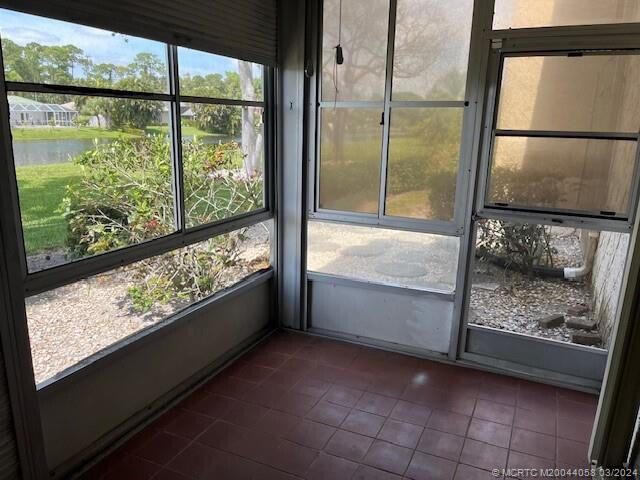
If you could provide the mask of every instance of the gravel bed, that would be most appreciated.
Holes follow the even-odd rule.
[[[584,316],[592,316],[592,291],[589,277],[578,281],[527,275],[498,267],[492,264],[476,260],[470,300],[469,322],[519,333],[568,342],[572,341],[570,335],[578,330],[569,328],[564,324],[554,328],[541,328],[538,322],[541,318],[555,314],[563,314],[567,320],[571,316],[566,313],[569,308],[583,306],[589,309]],[[582,256],[579,237],[577,231],[564,228],[552,230],[552,246],[558,251],[554,256],[554,267],[560,268],[581,266]]]
[[[435,289],[449,291],[454,289],[458,256],[458,239],[452,237],[403,231],[313,221],[309,223],[308,234],[308,270],[323,273],[411,288],[424,289]]]
[[[141,313],[134,310],[126,292],[132,284],[129,267],[125,267],[46,292],[26,299],[26,308],[36,384],[46,380],[130,335],[153,325],[188,305],[189,301],[175,301],[156,306],[149,312]],[[240,264],[226,269],[223,283],[226,288],[247,275],[265,266],[264,258],[269,258],[269,232],[260,224],[247,229],[247,238],[239,246],[242,250]]]
[[[587,306],[591,305],[591,289],[588,281],[570,281],[553,278],[528,277],[516,272],[506,273],[502,270],[491,266],[487,268],[494,270],[494,274],[483,274],[475,276],[470,299],[470,323],[480,324],[510,331],[563,341],[571,342],[571,333],[576,331],[563,325],[555,328],[540,328],[538,322],[540,318],[555,314],[563,314],[568,319],[567,309],[582,305]]]

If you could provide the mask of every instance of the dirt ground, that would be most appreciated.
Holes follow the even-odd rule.
[[[417,289],[432,289],[450,292],[455,289],[456,273],[458,259],[459,241],[455,237],[341,224],[314,221],[309,223],[308,238],[307,266],[309,271],[317,272]]]
[[[39,383],[86,359],[92,355],[137,332],[155,324],[187,306],[191,302],[183,300],[175,300],[166,304],[155,305],[149,312],[141,313],[133,309],[127,291],[133,283],[128,269],[136,267],[132,266],[97,275],[26,299],[26,309],[36,382]],[[239,245],[241,261],[235,266],[227,267],[221,288],[228,287],[263,266],[256,259],[269,259],[269,232],[263,223],[247,228],[247,239]]]
[[[476,260],[474,269],[470,303],[470,323],[478,324],[520,333],[569,342],[574,329],[569,328],[564,324],[555,328],[541,328],[538,322],[540,318],[555,314],[562,314],[569,318],[567,310],[573,307],[585,306],[589,308],[585,316],[592,315],[592,294],[589,276],[578,281],[528,275],[500,267],[485,261]],[[566,229],[558,230],[552,234],[552,246],[558,251],[554,256],[554,267],[560,268],[581,266],[582,256],[578,231]]]

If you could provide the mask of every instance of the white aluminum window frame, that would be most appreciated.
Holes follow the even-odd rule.
[[[569,131],[499,130],[496,126],[503,67],[505,58],[540,56],[565,56],[576,53],[583,55],[611,54],[616,55],[632,54],[640,55],[637,41],[627,36],[595,35],[591,37],[572,37],[559,34],[566,31],[575,32],[585,29],[589,32],[605,30],[607,26],[590,27],[554,27],[544,31],[545,35],[537,35],[531,38],[526,37],[522,31],[494,31],[489,35],[492,39],[488,63],[487,84],[480,163],[477,180],[475,217],[496,219],[521,223],[532,223],[621,232],[631,232],[635,219],[635,211],[639,196],[640,135],[635,132],[573,132]],[[510,136],[562,138],[609,139],[637,142],[629,200],[625,211],[610,215],[590,211],[515,205],[497,205],[489,202],[489,192],[493,150],[496,136]],[[504,35],[509,38],[502,39],[499,35]],[[554,36],[555,30],[562,30]]]
[[[631,233],[634,229],[634,223],[637,218],[638,201],[637,194],[633,198],[631,208],[632,215],[627,222],[617,220],[582,217],[572,217],[564,215],[506,211],[489,211],[483,204],[489,158],[486,150],[491,136],[492,116],[497,86],[497,66],[500,53],[519,52],[534,55],[538,52],[594,50],[640,50],[639,23],[609,24],[492,30],[493,0],[489,0],[487,7],[488,25],[479,38],[483,65],[481,70],[483,95],[479,99],[484,108],[478,114],[473,169],[476,189],[469,204],[470,226],[460,250],[465,252],[464,283],[459,285],[463,291],[460,332],[457,347],[459,362],[479,365],[465,350],[468,325],[468,308],[471,283],[467,272],[471,271],[475,247],[473,243],[475,221],[480,218],[496,219],[512,222],[559,225],[600,231],[604,230]],[[611,347],[606,368],[603,398],[600,402],[590,448],[590,457],[597,463],[603,460],[607,447],[603,440],[606,428],[606,416],[611,412],[611,404],[606,400],[611,394],[605,385],[615,374],[613,369],[622,353],[617,344],[625,340],[620,338],[620,332],[616,332],[614,337],[616,344]],[[486,363],[492,368],[506,367],[498,360],[488,358]],[[621,296],[619,304],[624,307],[629,305],[629,299]],[[518,367],[535,377],[533,369]],[[637,252],[631,252],[630,258],[635,259]],[[621,320],[625,320],[624,311]]]
[[[51,290],[78,280],[176,249],[273,218],[275,197],[273,175],[275,154],[274,69],[263,65],[263,101],[256,101],[179,95],[178,46],[166,44],[169,86],[168,93],[150,93],[100,88],[4,81],[4,64],[0,62],[0,82],[3,86],[0,97],[6,103],[8,92],[32,92],[150,100],[169,102],[170,108],[169,124],[173,177],[175,231],[171,234],[90,257],[80,259],[44,270],[33,272],[28,272],[13,152],[9,126],[8,109],[0,120],[6,126],[4,148],[5,168],[10,181],[12,204],[12,212],[2,212],[7,221],[15,222],[25,297]],[[184,210],[182,140],[179,108],[182,103],[194,103],[254,107],[262,108],[264,117],[264,168],[263,207],[255,210],[195,227],[187,228]]]
[[[306,330],[309,325],[307,306],[307,280],[324,281],[332,280],[347,284],[396,291],[397,287],[379,283],[327,275],[307,270],[306,258],[307,238],[307,223],[314,220],[444,235],[458,237],[460,242],[457,265],[452,266],[456,271],[456,285],[452,292],[442,292],[435,290],[415,290],[405,287],[401,288],[409,295],[425,295],[452,301],[454,305],[450,349],[445,356],[451,361],[458,360],[463,331],[461,318],[464,306],[463,295],[468,266],[467,261],[469,245],[468,234],[474,200],[474,189],[480,140],[487,66],[484,38],[491,25],[493,2],[474,1],[465,93],[465,107],[462,130],[454,215],[454,221],[445,222],[387,217],[379,218],[375,215],[366,215],[341,211],[330,211],[317,208],[317,174],[319,167],[319,148],[320,90],[322,67],[321,55],[322,45],[322,0],[317,0],[307,19],[309,27],[309,48],[310,56],[306,58],[305,73],[310,80],[308,98],[309,113],[305,122],[309,147],[306,152],[307,165],[306,172],[306,217],[301,225],[302,244],[301,255],[300,290],[305,303],[302,308],[301,329]],[[379,106],[382,112],[384,102],[359,102],[364,107]],[[388,50],[387,69],[393,68],[388,56],[393,53]],[[408,102],[396,102],[399,107]],[[450,102],[442,102],[443,106],[450,106]],[[391,93],[389,83],[385,92]],[[397,5],[397,0],[391,0],[393,6]],[[429,106],[433,106],[433,102],[424,102]],[[328,102],[328,106],[333,107],[334,102]],[[396,18],[389,18],[394,24]],[[433,357],[443,357],[434,353]],[[389,101],[389,107],[395,106]],[[423,106],[416,102],[417,107]]]
[[[28,338],[25,299],[36,294],[52,290],[98,274],[191,245],[201,241],[275,218],[275,68],[263,66],[263,101],[256,101],[188,96],[181,96],[179,90],[177,46],[166,44],[168,84],[168,93],[151,93],[99,88],[17,82],[6,82],[4,76],[4,65],[0,53],[0,135],[4,138],[0,171],[2,193],[0,200],[5,207],[0,212],[3,240],[7,251],[12,253],[12,289],[16,297],[12,305],[11,325],[20,335],[23,368],[32,373],[32,361]],[[80,259],[41,271],[29,273],[27,266],[9,116],[8,93],[16,91],[164,101],[170,104],[169,126],[174,198],[175,231],[171,234],[90,257]],[[263,108],[264,127],[263,208],[187,229],[184,215],[184,201],[182,171],[182,142],[180,118],[180,102],[256,107]],[[90,356],[91,361],[72,366],[57,376],[33,387],[39,389],[56,387],[79,375],[84,374],[99,360],[113,359],[134,341],[137,342],[159,329],[153,328],[138,332],[133,339],[124,338],[114,343],[107,352]],[[230,289],[257,284],[273,277],[276,263],[277,240],[276,227],[271,232],[271,266],[234,284]],[[164,328],[217,301],[224,292],[214,292],[209,296],[169,315],[159,328]],[[33,384],[33,373],[24,380]]]
[[[315,62],[316,76],[310,87],[314,110],[313,117],[309,123],[315,143],[308,178],[308,218],[311,219],[436,234],[461,237],[464,233],[465,215],[472,157],[474,129],[478,104],[475,100],[478,71],[479,66],[473,57],[472,31],[470,35],[470,44],[465,85],[465,100],[421,101],[392,101],[392,85],[397,0],[390,0],[388,25],[384,99],[380,101],[322,101],[322,25],[323,21],[322,0],[320,3],[318,16],[317,57]],[[393,108],[458,108],[463,110],[459,157],[454,204],[453,220],[421,219],[389,215],[385,213],[390,126]],[[363,213],[321,208],[319,202],[321,143],[321,111],[328,108],[378,108],[384,121],[382,128],[378,213]],[[479,8],[474,7],[474,16]]]

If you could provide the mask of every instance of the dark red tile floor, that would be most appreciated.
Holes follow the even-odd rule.
[[[127,480],[246,479],[452,479],[459,480],[492,479],[492,468],[547,468],[584,467],[587,463],[587,446],[596,409],[595,396],[503,376],[319,338],[280,331],[248,353],[84,475],[82,478]]]

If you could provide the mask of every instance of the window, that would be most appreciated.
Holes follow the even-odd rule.
[[[345,215],[369,224],[375,216],[377,224],[395,226],[408,221],[441,231],[452,231],[456,222],[455,201],[459,173],[465,100],[473,5],[473,0],[459,0],[444,3],[432,0],[400,0],[396,2],[345,2],[326,0],[323,4],[322,62],[318,119],[319,130],[314,209],[322,218],[339,219]],[[396,19],[392,29],[394,41],[389,44],[389,18]],[[336,62],[336,48],[340,44],[345,62]]]
[[[264,97],[263,87],[264,85],[263,66],[247,61],[241,61],[231,58],[185,48],[178,47],[180,82],[180,93],[184,96],[191,96],[256,101],[262,101]]]
[[[463,112],[461,108],[392,108],[389,142],[386,200],[386,214],[391,216],[452,221],[454,217],[454,203],[459,162]]]
[[[273,156],[271,139],[272,69],[257,64],[96,29],[0,9],[0,25],[15,178],[15,197],[24,247],[26,310],[37,382],[47,380],[101,350],[270,266],[270,253],[273,207],[270,201],[268,175]]]
[[[471,277],[469,316],[470,323],[530,336],[603,348],[609,348],[626,260],[630,234],[626,233],[588,230],[536,224],[524,224],[491,219],[479,219],[475,225],[475,257],[470,271]]]
[[[162,43],[99,29],[2,9],[0,16],[0,32],[2,36],[2,49],[6,81],[92,87],[141,92],[168,93],[167,47]]]
[[[628,23],[640,21],[640,5],[634,0],[496,0],[494,10],[493,29],[544,27],[579,25]]]
[[[469,50],[473,4],[473,0],[457,0],[446,2],[435,0],[399,0],[397,8],[394,52],[392,100],[414,101],[419,100],[464,100],[467,67]]]
[[[640,69],[640,56],[633,54],[609,54],[605,53],[574,56],[547,56],[505,57],[503,66],[497,122],[497,128],[507,130],[540,130],[598,132],[637,132],[640,128],[640,97],[635,94],[634,84]]]
[[[489,207],[531,210],[550,210],[592,216],[627,219],[630,214],[633,180],[636,166],[637,132],[640,127],[636,81],[640,72],[640,57],[631,52],[587,52],[583,54],[535,56],[506,55],[503,59],[494,136],[491,148],[489,179],[486,198]]]
[[[308,250],[307,267],[309,271],[339,276],[358,280],[421,290],[434,290],[452,293],[455,289],[459,247],[459,239],[455,237],[423,233],[314,221],[308,223]]]
[[[259,107],[197,103],[182,103],[181,107],[182,123],[182,148],[186,223],[189,228],[214,222],[264,208],[264,143],[263,108]]]
[[[554,138],[535,138],[498,136],[495,141],[491,169],[491,180],[488,199],[491,204],[527,208],[548,208],[562,210],[591,212],[607,215],[624,214],[628,209],[636,146],[634,142],[591,139]]]
[[[262,209],[265,205],[264,177],[265,173],[264,86],[264,67],[253,63],[178,47],[178,65],[182,103],[180,104],[184,187],[185,219],[187,228],[193,228]]]
[[[8,95],[13,151],[26,256],[30,273],[71,261],[114,250],[176,232],[170,142],[167,135],[169,102],[124,98],[15,92]],[[14,110],[22,106],[30,109],[28,122],[20,122],[20,117],[14,117]],[[70,117],[57,118],[46,109],[63,106]],[[128,127],[126,117],[138,123]]]
[[[353,109],[349,108],[329,109],[322,109],[321,126],[322,137],[320,147],[320,208],[377,214],[379,193],[381,142],[382,129],[380,125],[379,110],[367,108]]]
[[[27,298],[25,302],[35,376],[37,384],[51,379],[60,373],[126,337],[153,326],[175,313],[232,285],[270,265],[270,240],[271,222],[258,224],[144,260]]]
[[[372,0],[365,2],[342,2],[338,0],[325,0],[323,6],[322,75],[322,102],[345,101],[383,101],[384,97],[388,30],[389,0]],[[336,47],[339,43],[343,48],[345,62],[341,65],[336,65]]]

